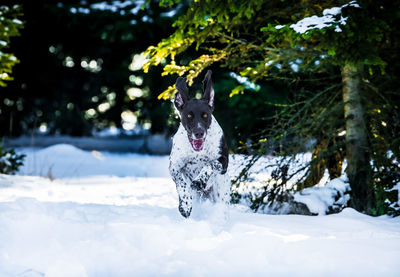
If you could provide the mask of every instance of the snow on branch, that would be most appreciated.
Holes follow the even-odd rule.
[[[341,32],[342,30],[339,25],[346,25],[347,17],[340,16],[342,9],[346,7],[353,7],[360,8],[356,1],[352,1],[340,7],[335,7],[323,10],[323,16],[315,16],[307,17],[301,20],[294,24],[289,26],[298,33],[302,34],[307,32],[313,29],[321,29],[335,25],[336,25],[335,32]],[[279,29],[283,28],[283,25],[279,25],[274,28]],[[339,14],[341,19],[336,19]]]

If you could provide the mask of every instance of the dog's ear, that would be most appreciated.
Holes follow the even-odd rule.
[[[175,84],[175,87],[178,91],[175,96],[174,103],[175,107],[180,111],[184,105],[188,100],[188,88],[186,85],[186,78],[180,77],[178,77]]]
[[[204,91],[203,99],[207,101],[209,106],[213,111],[214,105],[214,90],[211,78],[212,71],[210,70],[208,70],[203,81]]]

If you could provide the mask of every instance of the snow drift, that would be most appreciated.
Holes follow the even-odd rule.
[[[18,175],[14,176],[0,175],[0,276],[101,276],[306,276],[400,276],[400,270],[400,218],[366,216],[348,208],[338,214],[326,216],[272,215],[248,213],[242,206],[231,206],[230,211],[230,220],[221,227],[214,219],[214,206],[209,203],[198,203],[197,212],[188,220],[181,217],[177,209],[177,198],[174,184],[167,174],[168,157],[155,157],[129,154],[121,155],[105,153],[95,154],[64,145],[41,150],[25,149],[28,158],[21,174],[29,174],[37,176]],[[47,177],[46,171],[52,167],[53,180]]]

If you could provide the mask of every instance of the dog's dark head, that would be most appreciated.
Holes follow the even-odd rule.
[[[186,85],[186,78],[178,77],[176,81],[175,86],[178,91],[175,96],[174,104],[180,114],[182,124],[187,132],[188,138],[194,150],[198,151],[202,150],[207,134],[207,132],[211,124],[214,98],[214,91],[211,78],[212,70],[208,70],[203,81],[204,89],[203,99],[189,99],[188,87]]]

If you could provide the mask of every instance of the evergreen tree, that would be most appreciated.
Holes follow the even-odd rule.
[[[8,6],[4,5],[0,5],[0,87],[5,87],[8,81],[13,79],[11,75],[13,67],[18,61],[14,54],[7,51],[6,49],[10,48],[10,41],[12,37],[20,35],[19,30],[23,27],[23,23],[20,19],[21,15],[21,9],[19,5]],[[24,155],[16,154],[13,149],[4,149],[2,145],[2,141],[0,141],[0,174],[14,174],[23,163]],[[0,108],[0,116],[2,116],[2,111]],[[8,52],[3,52],[4,49]],[[0,96],[2,92],[0,89]],[[4,99],[1,96],[0,99]]]
[[[387,191],[399,180],[399,168],[395,160],[398,155],[399,116],[398,111],[399,92],[398,79],[395,72],[398,66],[399,38],[399,1],[301,1],[228,1],[192,1],[186,13],[175,22],[176,32],[156,45],[148,48],[150,60],[144,67],[145,72],[150,66],[157,65],[169,58],[169,62],[165,65],[163,74],[187,74],[189,85],[207,67],[217,62],[256,82],[267,79],[280,79],[292,82],[292,103],[283,107],[272,128],[266,127],[260,138],[260,144],[266,141],[269,146],[293,139],[298,141],[291,146],[301,146],[310,139],[316,139],[312,160],[308,167],[307,175],[298,181],[298,189],[316,184],[322,177],[324,169],[328,168],[331,178],[340,175],[343,158],[347,160],[347,174],[352,191],[350,206],[373,215],[390,211]],[[201,49],[204,54],[184,64],[177,63],[180,54],[192,48]],[[172,86],[159,97],[167,98],[172,96],[175,90]],[[242,92],[243,87],[238,86],[232,93]],[[162,5],[172,5],[178,1],[166,1]]]
[[[23,26],[23,22],[20,20],[21,14],[21,9],[19,5],[15,5],[10,7],[5,5],[0,5],[0,86],[6,86],[6,81],[12,80],[11,73],[14,66],[18,61],[14,54],[7,52],[3,52],[3,50],[6,51],[6,49],[10,47],[10,40],[11,38],[20,34],[20,30]]]

